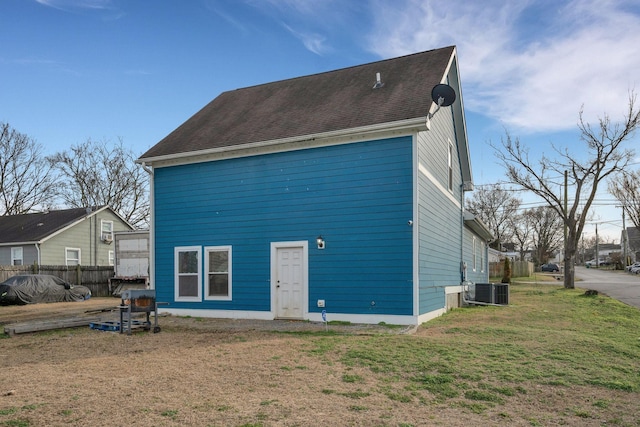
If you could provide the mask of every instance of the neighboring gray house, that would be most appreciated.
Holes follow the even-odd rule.
[[[640,260],[640,230],[636,227],[627,227],[622,233],[621,242],[625,242],[625,231],[627,238],[627,255],[630,259],[631,264],[632,263]]]
[[[40,265],[69,265],[108,266],[114,264],[113,232],[132,230],[132,226],[108,206],[87,208],[77,208],[19,215],[0,216],[0,265],[26,265],[36,263]]]

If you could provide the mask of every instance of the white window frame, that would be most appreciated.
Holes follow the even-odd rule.
[[[472,236],[472,269],[474,272],[477,271],[477,241],[476,236]]]
[[[106,234],[109,234],[110,240],[113,241],[114,222],[109,220],[101,220],[101,230],[100,239],[102,240],[106,240],[102,237]],[[107,228],[105,231],[105,226],[109,226]]]
[[[72,266],[81,265],[81,248],[65,247],[65,265],[69,266],[71,265]],[[78,254],[77,263],[73,264],[69,264],[69,261],[76,261],[75,257],[74,259],[69,257],[69,252],[71,251],[77,251]]]
[[[450,139],[448,141],[448,166],[447,170],[448,176],[448,188],[450,192],[453,192],[453,145]]]
[[[213,246],[211,247],[205,247],[204,266],[205,264],[204,285],[204,290],[205,300],[232,300],[232,246]],[[228,278],[228,294],[224,296],[209,296],[209,284],[210,274],[217,274],[215,273],[226,274]],[[209,254],[213,252],[227,252],[228,258],[227,272],[211,272],[209,262]]]
[[[481,263],[480,267],[480,271],[483,272],[485,271],[485,261],[486,245],[484,241],[482,241],[480,245],[480,263]]]
[[[181,247],[175,247],[174,252],[174,297],[175,301],[194,302],[202,302],[202,248],[199,246],[183,246]],[[179,254],[182,252],[197,252],[197,271],[195,272],[180,273],[179,268]],[[180,277],[188,277],[191,276],[197,276],[197,296],[180,296],[179,289],[180,281]]]
[[[24,265],[24,252],[23,247],[11,247],[11,265],[14,266],[20,265]],[[16,261],[20,261],[20,263],[16,265]]]
[[[114,254],[115,254],[113,250],[109,250],[108,253],[108,264],[111,266],[115,265],[114,264]]]

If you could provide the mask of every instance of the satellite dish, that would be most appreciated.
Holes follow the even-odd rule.
[[[431,94],[433,101],[440,107],[442,106],[447,107],[453,104],[456,99],[456,94],[453,88],[446,84],[439,84],[433,87]]]

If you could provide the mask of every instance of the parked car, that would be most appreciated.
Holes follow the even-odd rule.
[[[636,267],[632,267],[629,271],[631,273],[636,274],[640,274],[640,266],[634,266]]]
[[[630,265],[625,267],[625,269],[627,272],[631,272],[632,269],[639,268],[640,266],[640,262],[636,262]]]
[[[610,259],[602,259],[598,262],[594,259],[591,260],[586,262],[585,264],[587,268],[592,267],[609,266],[613,265]]]
[[[10,278],[0,284],[0,305],[16,305],[39,303],[83,301],[91,297],[91,292],[89,288],[79,285],[72,285],[55,276],[49,275],[19,275]]]
[[[552,263],[546,263],[548,264],[543,264],[541,267],[541,271],[544,272],[559,272],[560,270],[560,268],[558,264]]]

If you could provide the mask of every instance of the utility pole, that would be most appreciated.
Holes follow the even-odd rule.
[[[569,219],[568,218],[568,172],[566,169],[564,172],[564,206],[565,218]],[[568,229],[566,221],[565,220],[564,229],[564,243],[566,249],[567,241],[567,237]]]
[[[627,255],[627,233],[625,223],[625,210],[623,206],[622,213],[622,245],[624,261],[624,264],[625,268],[628,264],[629,266]]]
[[[568,172],[566,169],[564,172],[564,214],[565,218],[564,225],[564,239],[563,244],[564,254],[563,258],[564,262],[565,274],[567,274],[567,264],[566,260],[567,248],[567,238],[568,230],[567,221],[569,217],[568,212]]]
[[[600,255],[598,252],[598,224],[596,221],[596,267],[600,267]]]

